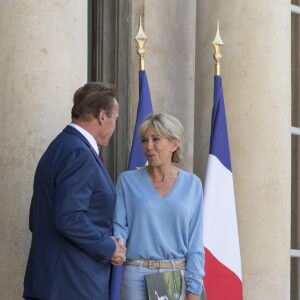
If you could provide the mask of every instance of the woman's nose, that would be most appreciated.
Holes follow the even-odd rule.
[[[146,149],[151,149],[153,146],[153,144],[151,140],[149,140],[146,144]]]

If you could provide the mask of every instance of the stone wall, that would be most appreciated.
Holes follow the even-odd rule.
[[[70,112],[74,91],[87,81],[87,2],[79,0],[67,1],[32,1],[12,0],[10,1],[0,1],[0,37],[1,41],[0,62],[1,71],[0,90],[0,194],[0,295],[3,300],[21,299],[23,288],[23,278],[31,239],[31,235],[28,228],[28,214],[32,191],[33,176],[38,160],[50,142],[70,121]]]

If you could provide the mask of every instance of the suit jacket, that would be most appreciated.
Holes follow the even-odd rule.
[[[53,300],[91,300],[108,299],[108,292],[110,269],[110,260],[116,248],[115,243],[111,238],[113,213],[116,197],[114,185],[105,167],[94,150],[82,134],[72,127],[68,126],[53,141],[40,159],[35,174],[33,192],[30,210],[29,227],[32,232],[32,242],[24,282],[24,297],[30,297]]]

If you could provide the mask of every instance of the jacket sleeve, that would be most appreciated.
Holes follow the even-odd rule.
[[[95,158],[90,154],[88,149],[81,148],[74,151],[67,156],[60,164],[56,172],[54,181],[56,185],[55,192],[55,199],[54,218],[56,229],[73,243],[96,259],[104,263],[109,262],[116,248],[115,242],[106,233],[102,231],[100,227],[93,224],[88,216],[87,212],[90,206],[90,202],[93,192],[97,168],[95,168]]]

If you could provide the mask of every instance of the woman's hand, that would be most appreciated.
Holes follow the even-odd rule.
[[[188,293],[186,299],[187,300],[201,300],[201,295],[194,294],[190,293]]]

